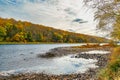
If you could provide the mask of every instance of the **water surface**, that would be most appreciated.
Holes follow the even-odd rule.
[[[97,62],[97,60],[90,59],[86,59],[80,58],[78,59],[70,57],[74,55],[71,55],[65,56],[58,58],[49,59],[43,58],[38,58],[37,55],[39,54],[43,54],[51,49],[58,47],[62,47],[73,46],[84,45],[82,44],[41,44],[37,45],[0,45],[0,74],[2,74],[11,73],[9,74],[15,73],[32,72],[37,72],[35,73],[43,72],[51,74],[69,74],[73,73],[84,72],[89,68],[94,67],[94,68],[98,66],[95,66],[95,62]]]

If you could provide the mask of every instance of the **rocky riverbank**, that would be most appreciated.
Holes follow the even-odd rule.
[[[39,74],[32,73],[32,74],[29,73],[25,74],[13,75],[6,77],[0,77],[0,80],[90,80],[90,79],[94,80],[92,79],[96,80],[98,79],[95,79],[95,74],[96,76],[97,69],[89,69],[86,73],[78,74],[74,74],[66,75],[68,74],[60,75],[49,75],[41,73]]]
[[[112,51],[112,48],[110,47],[103,47],[89,48],[83,48],[69,47],[63,47],[65,48],[62,47],[60,48],[56,48],[51,50],[44,55],[39,55],[39,57],[47,58],[51,58],[65,56],[65,55],[74,54],[73,58],[80,58],[91,59],[95,59],[99,61],[95,64],[100,67],[99,68],[99,69],[105,67],[109,59],[110,54]],[[110,53],[108,54],[109,53],[103,54],[95,53],[89,54],[85,52],[94,51],[95,50],[102,51],[109,51]]]
[[[95,59],[99,61],[95,64],[100,67],[96,68],[97,69],[90,69],[84,73],[72,74],[66,75],[68,74],[58,75],[50,75],[42,73],[37,74],[35,73],[31,73],[21,74],[8,76],[6,77],[2,76],[1,75],[0,80],[97,80],[97,75],[100,69],[106,66],[109,59],[110,58],[108,58],[110,54],[91,54],[83,53],[85,54],[81,53],[84,52],[94,50],[110,51],[111,51],[112,48],[110,47],[106,47],[90,48],[81,48],[65,47],[64,48],[62,47],[60,48],[56,48],[51,50],[44,55],[38,55],[38,57],[49,58],[59,57],[71,54],[76,54],[72,57],[77,58],[93,59]]]
[[[38,57],[46,58],[50,58],[59,57],[71,54],[81,54],[79,53],[89,51],[96,50],[109,51],[113,51],[111,49],[113,48],[109,47],[103,47],[89,48],[84,48],[70,47],[58,47],[60,48],[56,48],[52,49],[45,54],[40,55],[42,54],[38,55]],[[87,58],[86,54],[82,54],[85,55],[83,58]]]

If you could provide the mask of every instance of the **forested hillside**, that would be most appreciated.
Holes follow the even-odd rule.
[[[62,42],[67,43],[75,43],[90,42],[106,42],[107,40],[103,38],[92,36],[90,36],[82,34],[74,33],[61,30],[52,28],[46,26],[35,24],[33,24],[29,22],[17,21],[13,19],[6,19],[0,18],[0,42],[59,42],[64,43]]]

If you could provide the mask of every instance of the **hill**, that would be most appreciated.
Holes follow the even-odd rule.
[[[24,21],[17,21],[11,18],[12,19],[8,19],[0,18],[0,42],[53,42],[68,43],[77,43],[90,42],[94,43],[92,42],[104,42],[108,41],[107,39],[99,37],[92,36],[76,33],[65,31],[57,29],[56,29],[42,25],[34,24],[30,22]]]

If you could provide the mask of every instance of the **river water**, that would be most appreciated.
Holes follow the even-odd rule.
[[[57,58],[50,59],[42,58],[38,58],[37,55],[40,54],[44,54],[51,49],[58,47],[76,46],[84,45],[82,44],[39,44],[37,45],[0,45],[0,75],[16,74],[23,73],[30,73],[28,72],[40,73],[42,72],[48,74],[58,74],[56,75],[63,74],[80,73],[86,72],[85,71],[89,68],[96,68],[95,62],[97,62],[97,60],[90,59],[78,58],[80,59],[74,58],[72,58],[73,55],[70,55]]]

